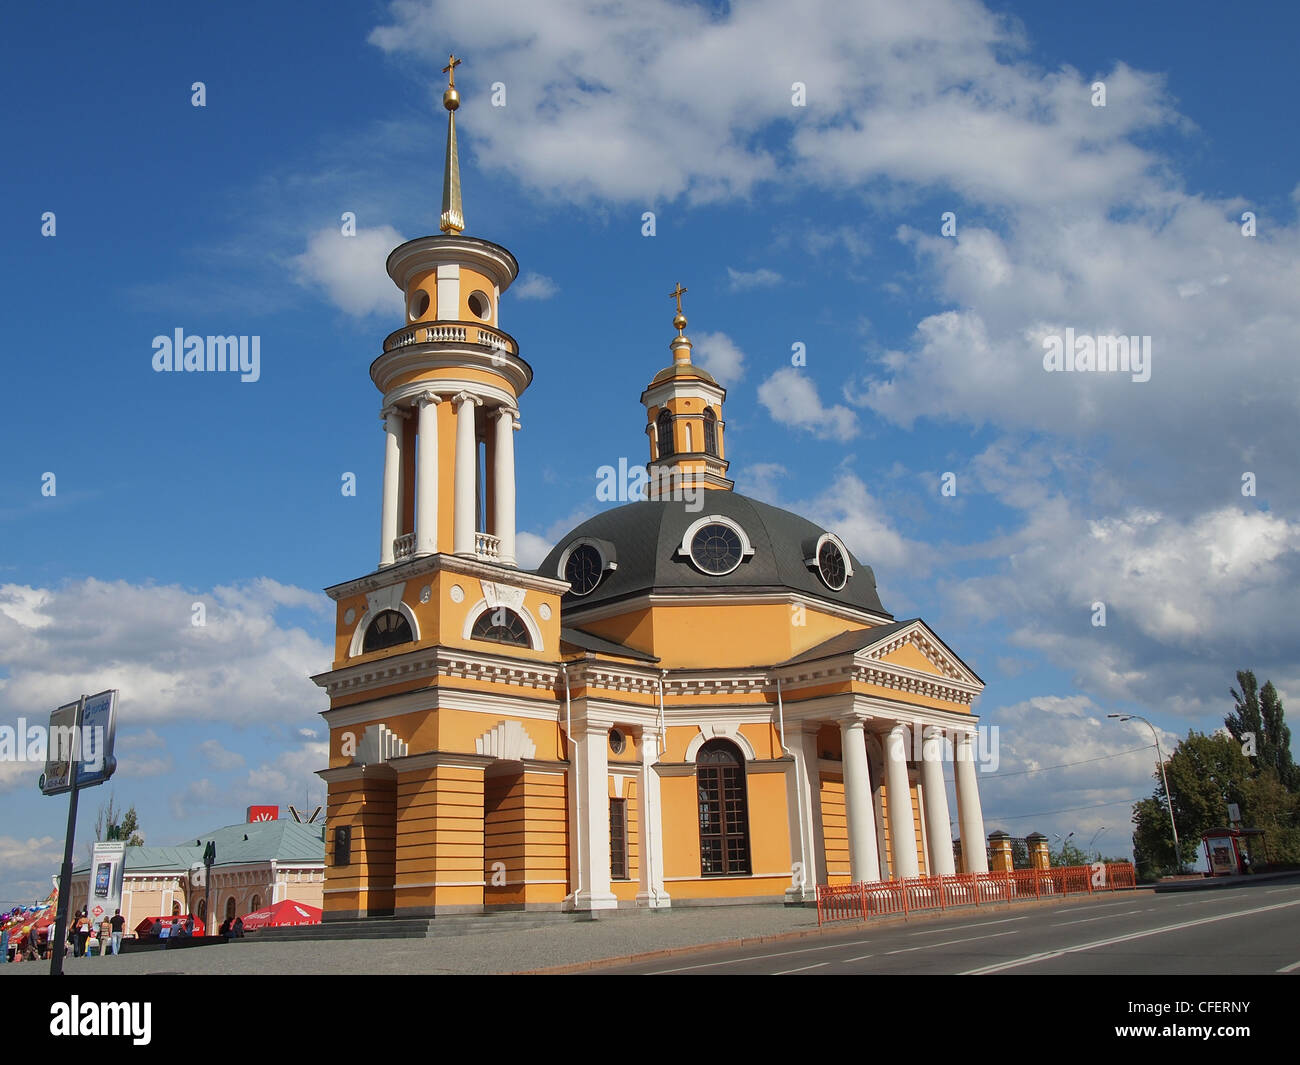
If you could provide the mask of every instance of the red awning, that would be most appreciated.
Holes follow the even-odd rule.
[[[178,916],[164,916],[148,917],[142,920],[135,928],[136,935],[142,938],[157,936],[165,926],[169,931],[169,936],[172,929],[183,928],[190,915],[180,915]],[[200,936],[205,935],[204,924],[197,915],[193,917],[194,922],[193,935]]]
[[[321,923],[323,912],[321,908],[289,900],[282,901],[243,917],[243,923],[245,931],[268,927],[284,927],[298,925],[309,925]]]

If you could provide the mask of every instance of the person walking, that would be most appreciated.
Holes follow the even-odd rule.
[[[111,945],[112,953],[115,957],[120,953],[120,947],[124,931],[125,920],[122,916],[118,908],[110,922],[111,932]]]
[[[99,925],[99,935],[100,957],[104,957],[109,953],[111,936],[111,922],[106,913]]]
[[[77,924],[77,942],[78,952],[77,956],[86,956],[88,943],[91,933],[91,925],[88,916],[87,910],[83,909]]]

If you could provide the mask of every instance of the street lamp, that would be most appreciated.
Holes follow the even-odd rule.
[[[1131,720],[1138,720],[1148,725],[1153,734],[1157,750],[1157,761],[1166,795],[1166,802],[1171,822],[1177,866],[1180,874],[1183,866],[1172,805],[1171,796],[1168,786],[1157,732],[1152,724],[1141,716],[1128,714],[1109,713],[1108,718],[1118,718],[1122,723]]]
[[[1091,853],[1096,840],[1106,829],[1106,826],[1102,826],[1093,836],[1088,845],[1088,852]]]
[[[212,916],[210,903],[211,889],[211,870],[216,858],[216,850],[214,841],[208,841],[204,851],[203,860],[205,868],[205,883],[204,932],[205,936],[209,934]]]

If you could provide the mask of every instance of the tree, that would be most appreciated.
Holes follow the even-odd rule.
[[[139,831],[138,815],[133,804],[124,814],[115,807],[115,794],[111,792],[107,804],[100,805],[94,827],[96,841],[124,840],[128,846],[142,846],[145,842]]]
[[[1235,740],[1255,759],[1255,772],[1272,769],[1282,785],[1292,792],[1300,791],[1300,769],[1294,763],[1290,748],[1291,735],[1284,719],[1284,711],[1279,695],[1270,680],[1258,691],[1255,675],[1249,670],[1236,673],[1240,692],[1230,688],[1235,708],[1225,719],[1225,725]]]
[[[1067,839],[1063,842],[1059,851],[1050,853],[1050,866],[1055,867],[1064,867],[1090,865],[1093,859],[1084,850]]]
[[[1251,765],[1236,741],[1224,735],[1207,736],[1190,730],[1167,759],[1164,767],[1169,786],[1180,845],[1179,854],[1175,856],[1163,778],[1158,771],[1154,774],[1155,788],[1151,798],[1140,800],[1134,807],[1134,858],[1143,879],[1153,879],[1194,859],[1205,829],[1226,825],[1228,803],[1246,804],[1247,786],[1251,778]]]

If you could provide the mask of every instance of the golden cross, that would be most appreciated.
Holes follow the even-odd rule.
[[[676,310],[678,315],[682,314],[681,303],[681,296],[689,290],[680,285],[680,282],[677,282],[674,291],[669,294],[671,298],[675,298],[676,302]]]
[[[462,63],[463,60],[456,58],[453,53],[449,53],[449,65],[443,68],[441,72],[449,74],[449,87],[454,89],[454,68]]]

